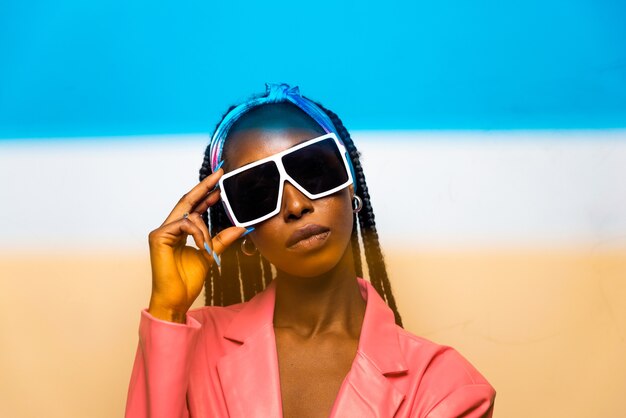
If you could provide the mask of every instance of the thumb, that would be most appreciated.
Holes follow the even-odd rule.
[[[212,249],[218,254],[222,254],[224,250],[239,238],[245,234],[249,231],[251,232],[255,228],[234,227],[234,226],[225,229],[216,235],[212,239]]]

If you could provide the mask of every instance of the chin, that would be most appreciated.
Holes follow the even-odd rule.
[[[346,248],[340,248],[336,245],[332,245],[330,241],[326,247],[317,251],[298,253],[291,252],[288,256],[281,257],[281,262],[273,263],[278,269],[290,275],[308,278],[317,277],[333,269],[344,257]]]

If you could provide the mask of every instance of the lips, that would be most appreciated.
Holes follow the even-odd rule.
[[[286,247],[291,247],[300,241],[309,237],[329,231],[330,229],[326,227],[320,225],[314,224],[309,224],[295,231],[289,238],[286,243]]]

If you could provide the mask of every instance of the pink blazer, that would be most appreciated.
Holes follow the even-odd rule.
[[[280,385],[273,321],[276,282],[272,282],[266,289],[247,302],[224,307],[204,307],[188,311],[186,324],[173,323],[152,317],[146,309],[142,309],[139,327],[139,341],[129,385],[125,418],[252,417],[282,417]],[[334,417],[414,417],[445,418],[460,417],[475,418],[492,416],[495,390],[469,362],[451,347],[439,345],[410,333],[395,324],[393,313],[368,281],[357,278],[366,306],[357,352],[351,368],[341,386],[330,415]]]

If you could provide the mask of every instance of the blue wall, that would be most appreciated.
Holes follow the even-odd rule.
[[[143,1],[56,1],[23,2],[11,0],[0,5],[0,138],[11,138],[209,132],[227,106],[263,89],[264,81],[284,81],[299,84],[304,94],[321,101],[340,114],[350,129],[505,129],[626,127],[626,2],[594,0],[527,0],[522,2],[442,0],[429,2],[409,0],[368,3],[363,1],[337,2],[326,0],[312,2],[276,1],[272,2],[198,1],[157,2]]]

